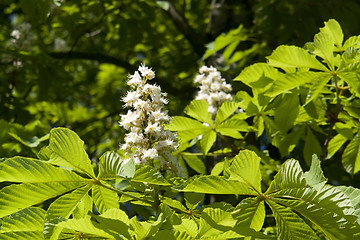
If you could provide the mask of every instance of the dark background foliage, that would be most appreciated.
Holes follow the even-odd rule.
[[[193,98],[196,88],[192,81],[199,67],[204,64],[214,66],[220,69],[229,82],[245,67],[255,62],[263,62],[273,49],[282,44],[302,46],[313,38],[325,21],[331,18],[336,19],[342,27],[346,38],[360,33],[360,3],[356,0],[292,0],[233,0],[191,1],[187,0],[175,1],[128,0],[120,1],[98,0],[85,1],[37,0],[2,0],[0,4],[0,50],[1,54],[0,69],[0,157],[8,157],[16,155],[35,156],[40,148],[47,143],[47,134],[51,128],[61,126],[69,128],[77,132],[86,143],[86,147],[91,159],[97,159],[104,151],[117,149],[124,133],[118,125],[119,115],[125,111],[122,106],[121,98],[128,89],[126,82],[128,74],[132,74],[139,64],[144,62],[156,72],[156,81],[168,95],[170,116],[182,114],[183,109]],[[208,57],[204,57],[206,52],[211,50],[213,41],[219,36],[239,27],[243,24],[243,30],[234,37],[242,40],[234,48],[234,52],[241,52],[238,58],[232,61],[225,57],[221,49]],[[269,143],[248,138],[256,145],[268,149],[274,158],[281,158]],[[234,93],[246,87],[240,83],[234,81]],[[343,171],[333,171],[334,179],[342,179]],[[341,168],[341,162],[334,161],[331,169]],[[341,181],[350,183],[354,180],[347,177]]]

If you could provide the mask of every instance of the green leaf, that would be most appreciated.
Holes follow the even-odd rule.
[[[0,218],[23,209],[42,202],[46,200],[57,196],[72,190],[83,186],[89,183],[86,181],[75,181],[71,180],[69,181],[65,181],[38,183],[31,183],[15,184],[2,188],[0,192]]]
[[[276,222],[278,229],[278,240],[286,240],[290,239],[299,240],[307,239],[312,240],[318,240],[319,238],[316,234],[296,213],[292,212],[290,208],[282,206],[273,202],[272,201],[269,205],[273,211]]]
[[[202,59],[204,60],[211,56],[214,53],[235,42],[243,41],[246,40],[247,36],[246,37],[244,29],[242,25],[241,24],[238,28],[230,30],[227,34],[223,34],[217,37],[213,43],[207,45],[208,48],[204,55]]]
[[[100,215],[93,215],[93,218],[97,219],[95,220],[100,223],[101,228],[107,232],[111,232],[113,236],[124,236],[128,239],[132,239],[132,238],[129,232],[129,227],[130,221],[126,213],[123,211],[119,209],[110,209],[105,212],[99,216]]]
[[[213,175],[217,176],[221,174],[222,171],[223,173],[225,163],[226,162],[223,161],[219,162],[215,165],[211,171],[211,175]]]
[[[348,139],[341,134],[338,134],[334,136],[329,142],[327,152],[328,150],[328,155],[331,157],[339,150]]]
[[[342,48],[342,44],[344,36],[340,25],[336,20],[332,19],[331,19],[326,22],[325,23],[325,27],[321,28],[320,27],[320,31],[325,33],[331,36],[334,40],[338,48]]]
[[[187,212],[187,210],[184,206],[180,201],[174,200],[170,198],[166,197],[162,197],[161,200],[161,202],[165,204],[174,209],[177,209],[183,212]]]
[[[186,192],[208,193],[209,194],[233,194],[254,195],[258,195],[258,193],[252,189],[249,188],[247,184],[239,181],[233,181],[229,180],[222,176],[215,176],[209,175],[211,176],[205,175],[207,176],[197,176],[192,178],[187,182],[185,186],[181,191]]]
[[[185,108],[184,112],[188,115],[202,122],[206,122],[207,123],[211,126],[213,125],[213,123],[211,115],[208,111],[208,109],[209,105],[207,101],[201,100],[194,100]]]
[[[176,116],[176,118],[175,116],[165,128],[171,131],[177,131],[180,139],[183,142],[190,140],[200,135],[204,132],[208,130],[209,128],[205,126],[201,123],[198,121],[186,117]]]
[[[316,79],[313,83],[312,81],[312,86],[311,86],[307,95],[305,104],[308,104],[319,96],[324,89],[325,86],[329,81],[331,77],[329,76],[324,76],[324,77]]]
[[[17,240],[24,240],[33,239],[35,240],[40,239],[44,239],[43,234],[43,228],[45,215],[45,211],[40,208],[28,208],[10,215],[4,218],[1,224],[0,237],[1,240],[8,240],[12,239]]]
[[[334,47],[335,41],[335,40],[332,36],[327,33],[323,32],[319,32],[321,33],[316,34],[314,38],[314,45],[315,49],[313,53],[323,58],[330,68],[332,70],[334,70],[334,58],[333,54],[335,46]]]
[[[142,166],[138,169],[137,169],[134,176],[131,180],[131,181],[138,182],[145,182],[150,184],[161,185],[170,185],[170,183],[162,176],[160,172],[153,168],[149,166]]]
[[[312,156],[312,154],[316,154],[316,155],[320,156],[322,152],[322,148],[319,142],[316,137],[312,132],[312,131],[308,126],[307,131],[307,133],[304,146],[303,153],[305,161],[308,165],[310,165]]]
[[[198,232],[198,226],[196,222],[194,220],[190,219],[182,219],[181,222],[181,224],[177,225],[173,225],[174,229],[175,230],[180,232],[189,234],[190,236],[194,238],[197,236]],[[161,239],[160,237],[159,239]]]
[[[355,209],[355,216],[357,216],[358,217],[357,222],[360,223],[360,189],[349,186],[350,187],[342,186],[335,187],[344,193],[350,200],[354,209]]]
[[[78,136],[75,132],[65,128],[55,128],[50,131],[50,142],[48,148],[51,151],[50,156],[50,160],[47,162],[67,168],[71,168],[75,170],[86,174],[90,177],[95,178],[95,175],[88,156],[83,147],[84,143]]]
[[[218,208],[205,208],[202,212],[201,214],[198,237],[202,237],[203,238],[208,237],[219,234],[225,231],[231,230],[231,228],[235,225],[236,221],[232,216],[231,213]]]
[[[288,46],[282,45],[275,49],[271,55],[267,59],[269,60],[269,64],[273,66],[283,68],[283,67],[304,68],[309,68],[323,71],[327,72],[329,70],[315,58],[309,54],[306,50],[295,46]]]
[[[101,214],[105,212],[106,210],[114,208],[119,208],[119,198],[116,192],[98,185],[94,185],[92,191],[92,195],[94,203],[97,209]],[[102,183],[102,184],[107,185],[107,183],[103,182]]]
[[[72,214],[73,218],[79,219],[82,218],[90,217],[88,214],[89,210],[91,212],[93,208],[93,200],[88,194],[84,195],[82,199],[81,198],[79,202],[77,205]]]
[[[238,132],[240,131],[247,132],[252,129],[251,128],[246,122],[246,121],[238,119],[229,119],[216,126],[215,130],[221,134],[223,135],[232,137],[236,139],[240,139],[244,137]]]
[[[307,83],[325,82],[324,81],[324,79],[330,79],[331,76],[327,73],[319,72],[312,72],[308,71],[306,72],[299,72],[283,74],[283,75],[275,80],[273,85],[269,93],[268,94],[269,96],[273,97],[297,87],[302,86]]]
[[[236,210],[232,213],[234,218],[237,220],[237,225],[249,227],[257,231],[260,231],[264,223],[265,217],[265,208],[264,201],[262,201],[258,198],[247,198],[243,200],[236,206]]]
[[[184,193],[184,197],[186,204],[186,206],[191,210],[195,208],[204,200],[205,194],[199,193],[186,192]]]
[[[243,70],[241,72],[234,80],[235,81],[240,81],[252,88],[253,91],[258,92],[263,92],[269,89],[269,88],[275,79],[279,78],[281,73],[275,68],[265,63],[257,63],[247,67]]]
[[[342,156],[342,163],[346,171],[352,175],[356,173],[360,170],[360,134],[359,131],[346,147]]]
[[[297,161],[293,159],[290,159],[283,163],[279,172],[275,175],[274,179],[271,183],[265,194],[282,190],[283,189],[291,189],[302,188],[307,186],[306,181],[303,175],[303,172],[298,161]]]
[[[89,184],[85,186],[77,189],[72,192],[62,196],[57,199],[53,202],[51,204],[46,212],[45,221],[44,233],[45,239],[57,239],[62,229],[55,227],[55,223],[68,219],[73,212],[76,207],[84,196],[91,188],[93,184]]]
[[[288,131],[293,125],[298,115],[300,106],[299,97],[297,94],[286,94],[282,96],[281,104],[276,108],[275,107],[274,116],[274,120],[279,130],[285,134],[288,132]]]
[[[307,184],[319,190],[322,188],[327,181],[327,177],[326,179],[321,168],[321,163],[319,159],[316,154],[313,154],[312,157],[312,162],[309,171],[304,173],[304,176],[306,180]]]
[[[58,226],[65,229],[73,230],[79,232],[80,232],[88,238],[91,237],[95,237],[109,239],[114,239],[114,237],[113,236],[102,229],[100,224],[90,220],[89,218],[84,218],[82,219],[70,219],[66,221],[62,222],[57,225]]]
[[[98,178],[101,179],[127,178],[131,178],[134,176],[135,172],[135,164],[133,159],[131,159],[125,162],[123,159],[121,159],[120,155],[115,152],[105,152],[100,158],[99,171]]]
[[[339,190],[334,187],[327,185],[325,185],[320,191],[310,187],[296,188],[280,190],[270,195],[272,201],[290,208],[295,212],[308,219],[314,224],[330,239],[352,239],[354,233],[352,229],[353,225],[357,221],[357,217],[353,208],[351,202],[347,196]]]
[[[239,152],[239,154],[234,157],[228,170],[230,172],[230,176],[229,180],[235,180],[241,182],[254,192],[261,194],[261,183],[260,162],[260,158],[253,152],[248,150],[244,150]]]
[[[182,158],[185,160],[186,164],[190,166],[192,169],[201,174],[205,174],[206,173],[206,169],[205,165],[202,160],[197,157],[196,155],[186,154],[181,154]]]
[[[211,130],[204,132],[200,141],[201,150],[205,156],[209,151],[213,145],[216,140],[217,135],[216,134],[213,130],[209,129]]]
[[[194,238],[184,231],[177,231],[166,229],[165,230],[161,230],[151,237],[149,240],[156,240],[160,239],[173,240],[193,240]]]
[[[339,71],[338,76],[342,79],[348,84],[350,88],[349,90],[358,97],[360,97],[360,85],[359,80],[360,82],[360,76],[359,71],[355,72],[340,72]]]
[[[83,178],[71,171],[56,167],[46,162],[34,159],[27,158],[21,157],[14,157],[8,159],[0,164],[0,182],[6,181],[13,182],[20,182],[37,183],[48,182],[75,181],[89,181]]]
[[[238,109],[239,108],[239,104],[234,102],[224,102],[219,108],[216,116],[215,123],[217,125],[221,123],[225,120],[231,115],[235,112],[234,111]]]
[[[136,217],[133,217],[130,221],[130,225],[135,235],[135,239],[138,240],[144,240],[148,238],[150,236],[157,232],[160,226],[160,222],[155,222],[151,223],[143,221],[143,222],[138,221]]]

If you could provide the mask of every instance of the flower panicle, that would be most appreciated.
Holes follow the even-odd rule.
[[[179,176],[183,176],[184,171],[179,165],[178,161],[171,153],[177,150],[178,143],[175,134],[169,131],[164,129],[164,125],[170,122],[170,118],[165,110],[163,110],[164,105],[168,103],[166,93],[162,93],[160,86],[147,83],[147,81],[155,78],[155,72],[150,68],[142,64],[133,75],[129,75],[127,84],[132,88],[121,100],[125,103],[124,107],[129,109],[125,115],[121,115],[120,126],[129,131],[124,138],[125,143],[120,144],[121,149],[125,151],[125,155],[127,159],[133,158],[137,164],[144,164],[148,163],[164,170],[174,173]]]

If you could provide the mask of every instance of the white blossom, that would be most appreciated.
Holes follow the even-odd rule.
[[[168,171],[179,176],[183,176],[184,171],[179,165],[176,158],[171,153],[175,151],[178,145],[176,135],[168,130],[164,130],[164,124],[168,123],[170,118],[165,110],[163,110],[164,104],[167,104],[166,94],[161,92],[160,86],[145,83],[155,77],[155,73],[149,68],[142,64],[134,74],[129,76],[128,85],[134,89],[128,92],[122,99],[125,103],[125,107],[131,108],[125,115],[121,115],[121,119],[119,125],[129,131],[124,138],[125,143],[120,145],[121,149],[125,151],[125,155],[128,159],[133,158],[136,164],[144,164],[148,163],[154,166]]]
[[[220,72],[216,68],[212,67],[202,66],[199,70],[199,74],[194,78],[194,83],[200,84],[198,93],[194,99],[200,100],[204,100],[208,102],[209,106],[208,110],[214,118],[222,103],[226,101],[231,101],[232,97],[230,93],[232,89],[230,84],[227,84],[224,78],[222,78]]]

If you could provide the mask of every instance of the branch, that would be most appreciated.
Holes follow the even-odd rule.
[[[180,14],[171,1],[167,1],[169,5],[168,10],[166,11],[164,10],[168,15],[176,27],[185,37],[189,42],[198,56],[202,57],[206,49],[205,47],[206,41],[205,42],[203,36],[202,36],[195,32],[195,30],[190,26],[185,18],[182,14]]]
[[[136,67],[130,64],[126,61],[110,56],[99,53],[80,52],[78,51],[72,51],[70,52],[48,52],[47,54],[53,58],[58,59],[80,59],[97,61],[103,63],[110,63],[116,65],[125,69],[130,72],[136,71]]]

